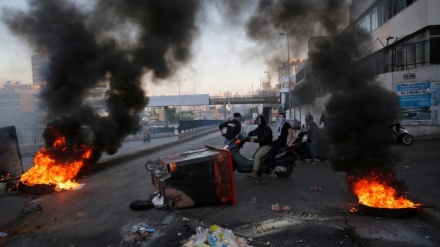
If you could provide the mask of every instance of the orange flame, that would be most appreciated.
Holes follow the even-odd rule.
[[[359,178],[352,182],[352,189],[354,193],[358,198],[360,203],[371,207],[382,208],[414,208],[421,205],[411,201],[403,196],[398,196],[396,189],[388,185],[387,185],[385,181],[381,181],[378,176],[367,176],[369,177]],[[356,179],[352,176],[348,178],[354,180]]]
[[[82,184],[75,183],[74,179],[84,164],[85,160],[91,157],[93,149],[90,145],[82,144],[80,148],[71,149],[67,148],[65,137],[61,136],[53,143],[54,149],[42,148],[36,154],[34,158],[34,166],[21,176],[20,181],[21,182],[26,185],[31,186],[38,184],[56,185],[55,189],[56,191],[67,190],[71,190],[79,188]],[[65,161],[57,160],[54,150],[65,155],[69,155],[69,161]]]

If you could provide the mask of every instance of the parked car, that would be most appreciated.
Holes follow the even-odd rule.
[[[298,130],[301,129],[301,125],[300,121],[295,118],[296,119],[286,119],[287,123],[288,121],[289,123],[292,127],[294,130]]]

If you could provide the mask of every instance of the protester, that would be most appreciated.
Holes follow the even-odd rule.
[[[318,138],[318,128],[317,124],[313,121],[313,117],[312,115],[308,115],[306,119],[306,123],[308,127],[307,132],[307,145],[309,149],[311,156],[310,164],[316,164],[317,160],[316,157],[316,153]]]
[[[267,125],[266,119],[264,115],[259,115],[256,119],[258,126],[257,128],[250,132],[249,133],[250,138],[251,136],[250,142],[254,142],[259,144],[259,147],[254,155],[253,169],[251,173],[248,173],[245,175],[253,179],[258,179],[258,175],[257,172],[259,169],[261,161],[261,158],[267,154],[271,148],[272,142],[272,131],[271,127]]]
[[[324,129],[326,127],[327,121],[328,120],[326,114],[322,113],[320,119],[319,125],[323,125]]]
[[[233,119],[227,120],[229,121],[224,122],[219,125],[219,130],[221,134],[224,138],[224,143],[225,145],[237,136],[241,131],[241,121],[240,123],[241,117],[242,117],[240,113],[234,113],[233,115]],[[226,128],[226,133],[224,133],[224,128]]]
[[[142,134],[149,133],[149,129],[148,122],[144,122],[142,128]]]
[[[289,148],[292,144],[294,133],[292,126],[286,121],[286,117],[285,113],[280,113],[278,119],[277,134],[277,138],[273,143],[272,147],[268,153],[269,161],[270,159],[269,175],[271,175],[275,169],[276,165],[275,157],[276,151],[283,147],[288,146]]]

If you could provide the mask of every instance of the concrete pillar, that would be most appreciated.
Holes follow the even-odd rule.
[[[164,111],[164,122],[168,122],[169,121],[168,110],[168,106],[165,106],[163,107]]]

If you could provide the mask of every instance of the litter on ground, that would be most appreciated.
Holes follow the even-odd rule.
[[[223,228],[217,225],[213,225],[206,229],[202,229],[200,226],[196,230],[196,234],[192,235],[189,239],[189,241],[185,243],[182,247],[215,247],[213,246],[220,247],[251,247],[244,238],[235,236],[233,232],[229,229]]]

